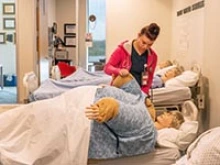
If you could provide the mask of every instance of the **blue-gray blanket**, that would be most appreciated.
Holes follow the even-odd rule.
[[[79,86],[92,85],[106,84],[110,84],[111,80],[111,76],[104,74],[104,72],[95,73],[89,72],[82,68],[77,68],[76,72],[65,78],[60,80],[48,79],[43,82],[40,87],[36,90],[30,95],[29,100],[32,101],[41,100],[55,97],[68,90]]]
[[[113,119],[103,124],[94,121],[92,124],[91,129],[89,152],[89,158],[101,159],[114,158],[124,156],[128,156],[141,154],[148,153],[154,150],[156,139],[157,133],[152,120],[145,106],[144,102],[146,95],[143,93],[135,80],[133,80],[126,84],[120,89],[113,87],[109,87],[101,88],[97,89],[95,100],[96,101],[104,97],[113,97],[119,101],[119,114]]]

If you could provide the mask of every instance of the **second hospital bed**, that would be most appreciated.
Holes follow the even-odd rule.
[[[32,101],[41,100],[51,98],[56,96],[68,90],[78,86],[89,85],[110,84],[111,80],[111,76],[107,75],[102,71],[96,72],[89,72],[79,66],[74,73],[67,77],[63,79],[58,80],[50,79],[45,80],[38,88],[37,85],[33,88],[33,84],[38,84],[37,83],[37,79],[32,77],[34,73],[28,76],[25,76],[24,80],[26,85],[27,90],[30,95],[29,99]],[[170,80],[168,80],[163,88],[152,89],[150,93],[152,97],[153,103],[157,106],[172,104],[182,103],[183,101],[191,99],[194,95],[192,94],[190,86],[195,87],[198,80],[199,75],[191,71],[187,71],[183,74]],[[182,79],[180,83],[180,81],[175,82],[177,78]],[[184,79],[184,85],[182,81]],[[166,84],[169,84],[168,87]]]
[[[37,79],[35,74],[33,73],[24,77],[24,81],[25,87],[26,87],[29,94],[29,101],[33,101],[42,100],[55,97],[66,91],[79,86],[92,85],[106,84],[110,84],[111,78],[112,77],[105,74],[101,71],[97,72],[89,72],[84,69],[80,67],[78,67],[76,71],[70,75],[60,80],[48,79],[41,83],[41,84],[38,88],[37,85]],[[35,83],[34,87],[31,85]]]

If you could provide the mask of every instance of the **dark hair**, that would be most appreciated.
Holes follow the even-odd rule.
[[[146,26],[142,28],[140,33],[142,34],[140,35],[146,35],[149,39],[153,41],[156,40],[156,39],[158,36],[160,32],[160,27],[155,23],[151,23],[151,24]]]

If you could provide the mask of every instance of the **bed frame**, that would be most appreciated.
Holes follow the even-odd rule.
[[[199,134],[203,133],[204,131],[208,130],[209,126],[209,89],[209,85],[207,77],[203,76],[201,72],[201,67],[197,64],[193,64],[193,67],[192,65],[191,70],[199,74],[199,79],[196,85],[192,87],[190,87],[190,90],[192,95],[190,99],[192,101],[193,101],[199,111],[198,117],[199,125]],[[177,110],[180,111],[183,103],[181,102],[174,104],[170,104],[159,106],[161,105],[155,105],[155,107],[157,114],[159,114],[165,111]]]

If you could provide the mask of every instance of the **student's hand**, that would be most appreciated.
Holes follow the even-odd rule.
[[[121,69],[120,72],[120,76],[124,77],[128,76],[130,72],[126,69]]]

